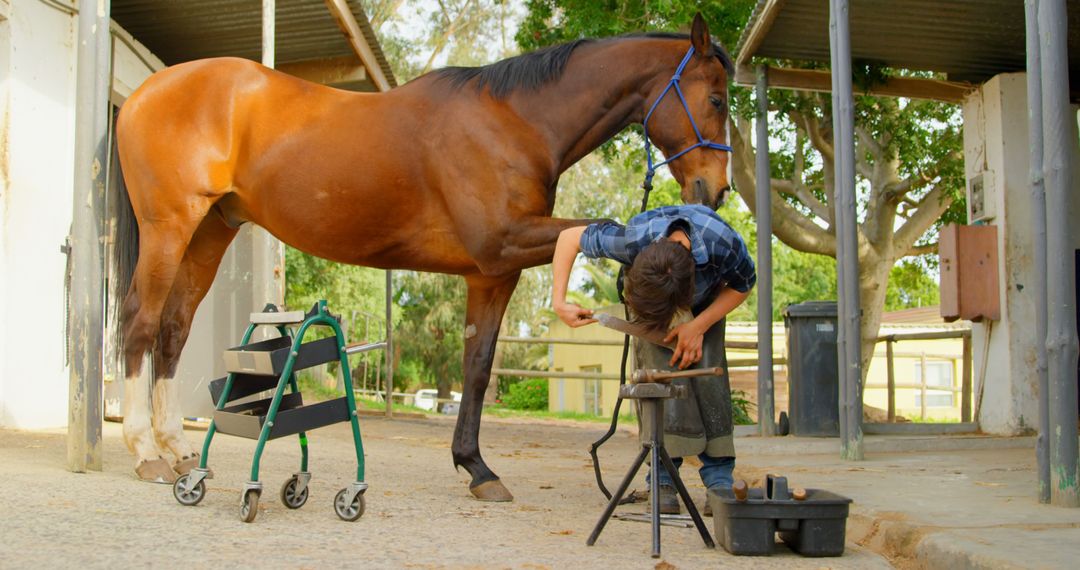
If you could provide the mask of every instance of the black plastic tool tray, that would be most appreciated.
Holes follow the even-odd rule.
[[[293,339],[288,335],[228,349],[224,356],[227,372],[279,376],[283,371],[291,350]],[[332,336],[301,344],[293,369],[295,371],[340,359],[337,338]]]
[[[349,420],[348,406],[345,397],[304,406],[300,393],[290,393],[283,396],[268,438],[273,439]],[[258,439],[267,415],[272,399],[265,399],[254,402],[229,406],[214,412],[214,421],[218,432],[253,439]]]
[[[775,542],[775,533],[779,532],[782,540],[793,550],[802,555],[812,557],[841,556],[844,550],[847,518],[851,499],[824,490],[807,489],[807,497],[804,501],[764,499],[764,489],[749,489],[747,501],[737,501],[730,490],[709,491],[709,500],[713,511],[715,534],[728,552],[737,555],[771,555]]]

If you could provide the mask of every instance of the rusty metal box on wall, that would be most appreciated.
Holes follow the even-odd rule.
[[[1000,320],[1000,305],[997,242],[997,227],[990,225],[964,225],[950,224],[941,228],[939,244],[940,268],[940,308],[942,317],[948,321],[960,319],[979,321],[985,319]]]

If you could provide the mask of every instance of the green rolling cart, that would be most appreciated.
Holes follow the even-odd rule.
[[[216,403],[216,408],[203,445],[199,466],[178,478],[173,487],[173,495],[182,505],[195,506],[202,500],[206,491],[205,480],[211,476],[207,464],[210,445],[216,432],[257,440],[249,481],[244,484],[241,495],[240,519],[251,523],[256,517],[263,486],[259,479],[259,465],[266,441],[298,433],[302,455],[300,469],[284,483],[280,492],[281,502],[290,509],[301,508],[308,499],[311,474],[308,470],[307,431],[345,421],[351,422],[357,461],[357,480],[337,493],[332,504],[336,514],[345,521],[357,521],[365,511],[364,494],[366,490],[364,455],[350,370],[347,355],[385,348],[385,342],[347,346],[338,318],[328,311],[325,300],[320,300],[308,311],[281,312],[273,305],[267,305],[262,313],[253,313],[240,346],[224,351],[227,375],[210,383],[211,396]],[[296,371],[336,360],[340,362],[345,391],[344,397],[305,406],[296,381]],[[249,344],[253,332],[260,326],[272,326],[280,333],[280,337]],[[313,326],[327,326],[335,333],[330,337],[304,342],[305,333]],[[273,389],[273,397],[245,403],[232,403],[236,400]],[[290,326],[299,327],[293,335]]]

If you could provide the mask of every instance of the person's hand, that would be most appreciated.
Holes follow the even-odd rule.
[[[667,335],[664,340],[669,343],[677,339],[676,345],[673,356],[668,364],[674,367],[678,363],[678,369],[684,369],[701,359],[704,332],[696,322],[692,320],[681,324],[672,329]]]
[[[562,303],[553,307],[561,321],[574,329],[597,321],[593,318],[593,311],[572,303]]]

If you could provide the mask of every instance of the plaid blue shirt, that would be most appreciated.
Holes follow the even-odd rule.
[[[711,209],[700,205],[666,206],[644,212],[630,219],[625,226],[609,221],[588,225],[581,238],[580,249],[589,258],[609,258],[629,266],[645,246],[667,237],[674,229],[673,224],[687,233],[691,246],[691,253],[696,265],[693,307],[701,307],[711,302],[723,287],[730,287],[740,292],[748,292],[756,282],[755,265],[741,236]]]

